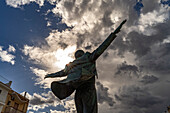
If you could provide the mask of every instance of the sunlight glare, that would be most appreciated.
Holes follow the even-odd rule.
[[[58,61],[55,62],[55,66],[56,66],[61,69],[62,69],[66,66],[65,65],[74,60],[74,53],[76,49],[76,45],[72,45],[74,46],[68,46],[67,48],[63,49],[58,49],[55,54],[56,60]]]

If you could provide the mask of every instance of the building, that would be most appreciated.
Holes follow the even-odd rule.
[[[26,96],[26,92],[25,95],[23,96],[20,94],[11,89],[10,86],[12,82],[10,82],[6,84],[5,84],[1,82],[0,83],[0,88],[1,92],[0,96],[0,100],[2,104],[1,103],[2,107],[0,108],[0,110],[1,108],[0,113],[25,113],[27,112],[27,108],[29,103],[29,101],[25,96]]]
[[[9,85],[10,85],[11,82],[10,82],[7,84],[5,84],[0,81],[0,113],[2,112],[3,106],[5,106],[8,93],[11,89]]]

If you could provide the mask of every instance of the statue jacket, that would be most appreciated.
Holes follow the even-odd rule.
[[[64,72],[67,76],[67,78],[59,82],[62,83],[66,83],[72,81],[74,82],[79,81],[85,81],[89,79],[94,76],[97,76],[98,77],[96,69],[96,61],[99,56],[105,51],[110,44],[116,37],[116,35],[112,33],[111,33],[107,39],[95,50],[91,53],[90,52],[86,52],[82,57],[80,57],[72,62],[71,62],[65,66]]]

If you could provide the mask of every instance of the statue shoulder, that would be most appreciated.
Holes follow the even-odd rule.
[[[93,54],[89,52],[87,52],[86,51],[85,55],[89,56]]]

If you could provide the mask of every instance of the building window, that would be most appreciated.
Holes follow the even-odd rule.
[[[11,99],[13,102],[15,99],[15,97],[12,96]]]
[[[1,95],[2,91],[0,88],[0,93]]]
[[[17,110],[19,106],[19,104],[15,102],[14,106],[14,110],[15,108]]]
[[[10,105],[11,103],[11,101],[8,101],[7,105]]]

